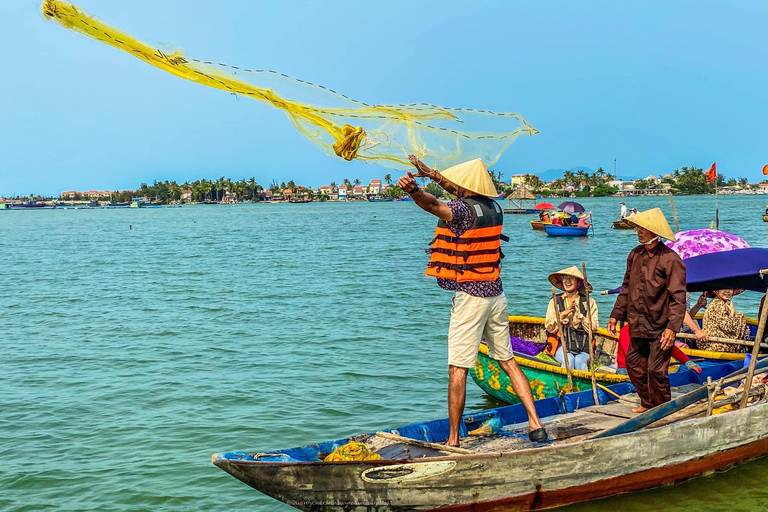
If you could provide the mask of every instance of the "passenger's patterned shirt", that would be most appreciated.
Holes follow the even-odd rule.
[[[452,291],[461,291],[473,296],[480,297],[493,297],[503,294],[502,282],[500,278],[493,281],[481,281],[459,282],[448,279],[437,278],[437,283],[441,288]],[[447,225],[456,236],[461,236],[470,228],[472,221],[472,217],[469,207],[459,199],[454,199],[447,204],[452,213],[452,221]]]

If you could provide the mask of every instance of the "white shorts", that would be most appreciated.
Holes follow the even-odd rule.
[[[455,367],[470,368],[474,366],[481,340],[484,336],[491,357],[499,361],[506,361],[515,357],[511,351],[507,303],[505,293],[494,297],[476,297],[461,291],[456,291],[452,299],[452,306],[448,338],[448,364]]]

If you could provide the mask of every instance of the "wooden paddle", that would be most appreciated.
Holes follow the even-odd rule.
[[[556,299],[556,292],[554,287],[551,288],[551,293],[553,304],[555,311],[555,315],[562,345],[563,345],[564,360],[564,364],[566,371],[569,388],[569,392],[574,392],[572,378],[572,374],[568,357],[568,349],[567,338],[564,332],[560,316],[561,313]]]
[[[582,272],[584,279],[584,285],[587,307],[587,320],[586,318],[588,337],[588,343],[590,360],[591,380],[594,401],[595,405],[599,405],[594,364],[594,349],[592,341],[593,334],[592,332],[590,294],[585,264],[586,263],[582,262]]]

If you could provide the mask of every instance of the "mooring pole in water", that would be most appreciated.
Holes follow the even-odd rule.
[[[669,194],[669,195],[673,216],[675,227],[676,232],[680,231],[676,209],[674,199],[672,193]]]

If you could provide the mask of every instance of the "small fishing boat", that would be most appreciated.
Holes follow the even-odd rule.
[[[545,231],[545,226],[553,224],[551,222],[547,222],[537,219],[535,220],[531,220],[530,223],[533,230]]]
[[[762,214],[762,218],[764,222],[768,222],[768,214],[764,214],[763,216]]]
[[[366,199],[370,202],[391,202],[395,199],[392,197],[387,197],[379,195],[368,195]]]
[[[402,196],[397,199],[397,201],[413,202],[414,201],[412,197],[408,196]]]
[[[263,453],[239,451],[213,454],[211,463],[257,490],[298,509],[313,512],[524,511],[545,509],[670,484],[768,454],[768,405],[765,401],[766,385],[755,385],[748,394],[753,405],[732,410],[741,397],[738,391],[721,399],[706,386],[707,379],[735,384],[748,372],[736,362],[709,367],[700,375],[687,371],[670,376],[673,400],[639,415],[629,411],[638,402],[629,383],[613,385],[609,394],[600,389],[596,405],[590,390],[536,401],[536,409],[549,434],[550,440],[544,445],[528,441],[527,415],[522,404],[464,414],[460,425],[461,447],[447,447],[448,419],[419,422],[389,430],[356,435],[332,441]],[[712,408],[697,402],[708,397],[711,392]],[[768,361],[760,361],[756,367],[762,372]]]
[[[623,230],[630,230],[634,229],[633,227],[622,220],[614,220],[612,224],[612,228],[614,229]]]
[[[550,224],[544,225],[544,229],[549,237],[580,237],[587,236],[591,225],[591,223],[584,227],[576,226],[564,226]]]

